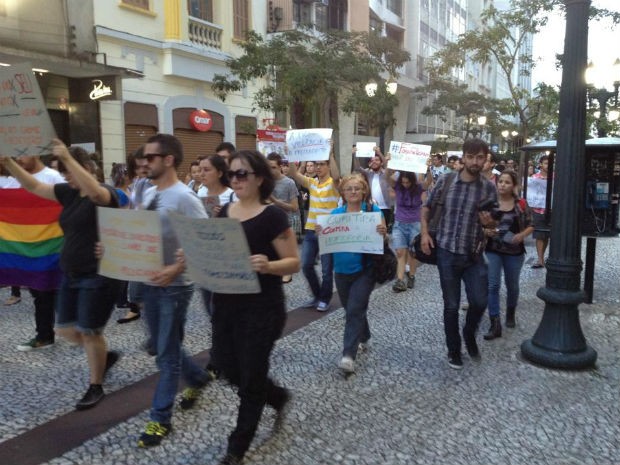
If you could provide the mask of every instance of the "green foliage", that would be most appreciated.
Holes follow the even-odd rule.
[[[341,98],[346,112],[359,111],[364,108],[365,102],[360,94],[364,92],[364,86],[372,79],[379,81],[383,73],[396,77],[398,68],[410,59],[409,53],[402,50],[390,39],[366,33],[331,30],[320,34],[311,29],[288,31],[265,38],[253,31],[249,32],[245,41],[241,44],[243,55],[228,61],[229,75],[215,75],[212,87],[217,96],[224,101],[230,93],[238,92],[251,83],[259,87],[253,98],[254,109],[277,113],[295,110],[294,115],[301,106],[306,115],[317,108],[323,117],[322,123],[336,125],[332,120],[334,103]],[[398,100],[390,100],[392,110]]]

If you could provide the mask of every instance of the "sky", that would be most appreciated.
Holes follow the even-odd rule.
[[[563,53],[565,32],[565,17],[560,11],[549,17],[547,25],[534,37],[533,46],[533,56],[540,59],[532,72],[532,82],[534,88],[538,82],[560,85],[561,81],[561,71],[555,69],[555,54]],[[588,40],[588,61],[592,61],[596,64],[612,64],[616,58],[620,58],[620,26],[613,26],[611,21],[590,21]],[[605,8],[615,11],[620,11],[620,0],[593,0],[592,5],[599,8]]]

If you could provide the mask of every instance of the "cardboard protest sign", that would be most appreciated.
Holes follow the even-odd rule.
[[[355,156],[359,158],[372,158],[375,154],[374,148],[378,145],[374,142],[356,142],[356,149]]]
[[[0,68],[0,154],[12,157],[17,157],[21,155],[32,155],[36,156],[52,153],[52,141],[56,136],[37,81],[29,63],[24,63]]]
[[[283,157],[286,157],[286,129],[265,129],[265,130],[256,130],[257,142],[257,150],[265,156],[273,152],[277,153]]]
[[[288,151],[287,158],[291,161],[315,161],[328,160],[331,149],[332,128],[316,128],[314,129],[288,130],[286,134],[286,142]]]
[[[226,294],[253,294],[261,292],[260,286],[257,275],[252,269],[250,261],[250,250],[240,222],[232,218],[200,219],[186,217],[182,215],[170,212],[173,227],[184,251],[188,271],[190,276],[199,286],[214,292]]]
[[[163,267],[163,258],[161,232],[161,222],[159,213],[155,211],[140,211],[101,207],[97,207],[100,240],[104,247],[104,254],[99,264],[99,273],[108,277],[125,281],[131,281],[146,282]]]
[[[529,177],[527,181],[527,198],[526,198],[528,205],[532,208],[544,209],[546,205],[547,179]]]
[[[383,254],[383,238],[376,230],[377,225],[381,223],[381,212],[359,212],[357,213],[350,213],[327,215],[321,215],[317,217],[317,222],[322,228],[318,236],[320,255],[335,252],[347,252],[377,254]]]
[[[428,170],[427,160],[431,152],[431,146],[425,145],[402,142],[392,141],[390,144],[390,159],[388,162],[388,168],[397,171],[405,171],[417,173],[424,173]]]

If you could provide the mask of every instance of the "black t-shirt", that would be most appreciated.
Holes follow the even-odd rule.
[[[288,215],[281,209],[273,205],[268,205],[263,211],[256,216],[241,223],[249,245],[251,255],[262,254],[266,255],[270,261],[279,259],[277,252],[271,243],[289,227]],[[215,298],[228,303],[245,302],[254,297],[261,301],[265,298],[283,299],[282,283],[281,276],[269,274],[258,273],[261,290],[261,294],[253,295],[215,294]],[[220,211],[219,217],[228,217],[228,209],[230,204],[226,204]]]
[[[98,262],[94,254],[95,243],[99,240],[96,210],[97,205],[88,198],[80,196],[80,191],[70,187],[68,183],[54,184],[54,192],[58,202],[64,207],[58,220],[64,233],[64,244],[60,257],[60,267],[63,272],[80,273],[92,273],[97,272]],[[110,207],[118,207],[117,195],[112,187],[101,184],[111,192],[111,200]]]

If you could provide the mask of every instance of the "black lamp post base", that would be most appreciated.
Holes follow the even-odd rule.
[[[525,340],[521,346],[521,352],[524,358],[533,363],[544,367],[575,370],[594,367],[597,357],[597,352],[587,344],[580,326],[578,304],[584,301],[585,295],[582,291],[570,291],[545,288],[540,288],[537,294],[546,304],[541,322],[532,339]]]

